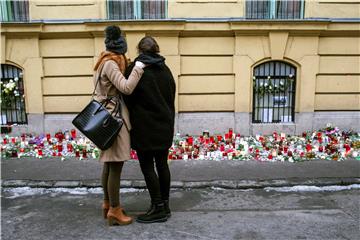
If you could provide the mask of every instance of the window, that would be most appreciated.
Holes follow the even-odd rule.
[[[29,21],[29,5],[28,0],[8,0],[4,1],[0,1],[1,18],[1,22],[24,22]]]
[[[167,16],[167,0],[107,0],[107,7],[108,19],[112,20],[131,19],[165,19]]]
[[[253,79],[253,97],[252,120],[253,123],[271,123],[294,122],[295,91],[296,87],[296,68],[289,64],[278,61],[271,61],[259,65],[254,68]]]
[[[246,0],[246,18],[251,19],[299,19],[303,18],[304,14],[304,0],[259,0],[261,1],[255,0]]]
[[[27,124],[27,116],[25,110],[24,89],[22,73],[21,69],[11,65],[5,64],[1,64],[1,80],[0,84],[1,90],[1,106],[0,125],[23,124]]]

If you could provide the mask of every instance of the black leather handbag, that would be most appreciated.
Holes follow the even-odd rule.
[[[105,150],[111,147],[115,140],[124,122],[121,113],[121,98],[117,96],[108,98],[104,101],[100,102],[94,99],[95,90],[98,83],[100,79],[101,74],[99,74],[99,78],[97,79],[90,103],[73,119],[72,124],[89,139],[101,150]],[[116,103],[114,110],[110,113],[106,108],[107,104],[109,104],[115,97]]]

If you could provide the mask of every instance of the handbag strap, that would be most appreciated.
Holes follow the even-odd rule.
[[[111,99],[115,98],[117,99],[115,107],[112,113],[115,112],[115,115],[119,114],[122,119],[122,107],[121,105],[123,101],[123,97],[120,91],[119,95],[121,96],[115,96],[107,97],[105,101],[106,102],[105,106]],[[100,81],[102,70],[105,63],[103,64],[102,64],[100,69],[98,77],[96,82],[95,85],[92,95],[92,99],[93,99],[95,94],[96,88],[98,84]]]
[[[99,74],[97,79],[95,85],[92,95],[92,100],[94,97],[96,89],[101,77],[102,70],[105,64],[106,63],[103,63],[100,68]]]

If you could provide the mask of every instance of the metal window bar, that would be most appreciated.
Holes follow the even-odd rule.
[[[28,0],[8,0],[4,1],[0,1],[0,7],[1,11],[0,20],[2,22],[25,22],[29,21],[29,5]]]
[[[24,92],[24,87],[21,69],[17,68],[17,67],[6,64],[1,64],[1,106],[0,121],[0,125],[25,124],[28,122],[27,117],[25,105]],[[16,91],[18,91],[19,95],[15,96],[13,90],[8,94],[4,92],[5,86],[12,79],[16,86]],[[15,78],[18,78],[18,81],[15,81]]]
[[[300,19],[304,18],[304,0],[246,0],[245,5],[246,3],[245,10],[245,17],[249,19]]]
[[[167,11],[168,5],[168,0],[107,0],[107,9],[108,19],[114,20],[129,19],[163,19],[167,18],[168,10]]]
[[[295,108],[296,68],[287,63],[279,61],[271,61],[259,65],[254,68],[253,75],[253,95],[252,118],[252,123],[272,123],[295,122]]]

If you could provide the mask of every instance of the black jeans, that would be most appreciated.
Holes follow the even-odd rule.
[[[141,169],[144,176],[147,187],[149,191],[152,203],[156,204],[169,199],[170,183],[170,172],[167,161],[168,155],[168,149],[164,150],[152,151],[137,151]],[[156,173],[154,167],[154,161],[155,159],[157,174]]]

